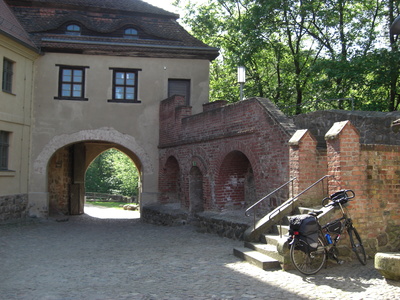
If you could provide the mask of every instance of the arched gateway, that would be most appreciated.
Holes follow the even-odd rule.
[[[139,200],[146,191],[146,179],[154,173],[154,167],[145,151],[139,146],[134,137],[119,132],[111,128],[103,128],[95,130],[84,130],[72,134],[56,136],[46,145],[35,160],[33,168],[35,181],[32,187],[38,191],[31,194],[30,203],[31,209],[30,211],[31,215],[37,214],[42,216],[56,213],[59,214],[79,214],[83,213],[84,194],[84,184],[85,172],[92,161],[101,153],[111,148],[116,148],[132,159],[138,169],[140,175],[139,196]]]

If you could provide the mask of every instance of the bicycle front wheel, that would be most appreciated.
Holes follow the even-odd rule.
[[[361,239],[357,231],[354,227],[351,227],[348,231],[352,248],[352,249],[356,255],[361,264],[366,265],[367,260],[365,250],[362,243]],[[353,235],[354,233],[354,237]]]
[[[302,273],[306,275],[311,275],[315,274],[320,271],[326,261],[326,252],[322,240],[318,238],[318,245],[317,250],[309,253],[305,253],[304,251],[300,250],[302,245],[296,246],[297,243],[302,243],[302,241],[297,241],[291,245],[290,254],[290,258],[295,268]]]

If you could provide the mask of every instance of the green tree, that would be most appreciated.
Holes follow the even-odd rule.
[[[110,149],[100,154],[91,164],[87,170],[85,181],[85,187],[87,192],[95,192],[113,194],[118,194],[126,196],[135,196],[138,192],[138,184],[139,176],[138,171],[133,162],[124,154],[118,150],[114,149]]]
[[[399,96],[397,91],[399,77],[398,52],[397,42],[392,35],[389,40],[388,28],[398,12],[398,1],[388,0],[383,1],[377,0],[210,0],[204,5],[194,5],[191,1],[177,0],[182,7],[186,2],[186,13],[183,20],[195,36],[210,45],[221,48],[221,55],[211,66],[211,100],[225,99],[229,101],[237,101],[239,91],[236,81],[236,67],[241,63],[247,68],[245,91],[246,96],[259,96],[269,98],[290,114],[316,109],[337,108],[351,108],[354,102],[357,109],[397,110]],[[337,102],[317,101],[323,99],[338,99],[354,99],[354,101]],[[340,103],[334,107],[331,103]]]

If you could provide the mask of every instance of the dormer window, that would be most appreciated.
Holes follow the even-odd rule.
[[[66,27],[66,32],[64,32],[68,35],[80,35],[81,33],[81,28],[80,26],[75,24],[71,24]]]
[[[138,39],[138,31],[136,29],[132,28],[128,28],[124,30],[124,38],[131,39]]]

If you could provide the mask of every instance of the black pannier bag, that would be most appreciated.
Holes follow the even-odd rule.
[[[296,245],[299,249],[307,253],[311,252],[316,250],[318,246],[318,237],[319,225],[316,217],[309,215],[305,214],[303,215],[299,215],[293,216],[289,218],[289,232],[290,238],[295,232],[299,232],[299,239],[301,243]]]

